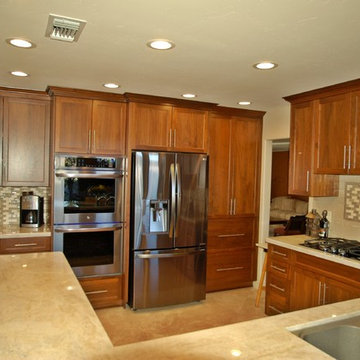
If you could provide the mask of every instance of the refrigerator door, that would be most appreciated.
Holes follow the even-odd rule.
[[[176,156],[176,163],[175,168],[176,172],[177,188],[176,218],[175,227],[175,247],[180,247],[201,246],[206,244],[207,234],[207,193],[208,189],[207,176],[207,156],[203,154],[194,154],[178,153]]]
[[[132,157],[133,164],[132,183],[132,225],[131,227],[132,249],[150,249],[173,248],[173,231],[175,220],[175,154],[171,153],[143,152],[133,152]]]
[[[184,249],[153,251],[134,251],[134,278],[131,308],[136,309],[147,308],[178,304],[201,300],[205,299],[206,254],[205,248],[194,248],[190,249]]]

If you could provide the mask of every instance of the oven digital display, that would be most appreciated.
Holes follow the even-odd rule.
[[[100,158],[94,157],[90,158],[76,157],[65,157],[65,167],[68,168],[93,168],[110,169],[114,169],[116,165],[116,161],[115,158]]]

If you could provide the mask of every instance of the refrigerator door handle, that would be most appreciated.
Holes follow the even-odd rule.
[[[177,199],[176,208],[176,214],[175,233],[175,239],[177,236],[177,232],[178,224],[180,216],[181,206],[181,199],[182,195],[181,188],[181,180],[180,165],[178,164],[176,164],[176,176],[177,192],[177,196],[176,201]]]
[[[169,236],[171,239],[174,235],[174,225],[175,219],[176,193],[176,180],[175,169],[175,165],[172,163],[170,166],[170,198],[171,202],[170,209],[170,217],[169,232]]]
[[[200,253],[205,251],[205,249],[198,249],[191,251],[172,252],[153,254],[136,254],[135,252],[135,257],[141,259],[148,259],[165,258],[169,258],[187,256],[193,254],[195,254]]]

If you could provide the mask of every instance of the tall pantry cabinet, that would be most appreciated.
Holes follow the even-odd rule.
[[[208,216],[208,251],[207,274],[207,291],[221,290],[251,285],[256,276],[256,256],[255,239],[257,234],[258,224],[259,192],[262,130],[262,120],[264,112],[219,107],[214,111],[209,113],[209,193]]]

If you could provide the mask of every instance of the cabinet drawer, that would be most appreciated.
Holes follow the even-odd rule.
[[[0,253],[4,254],[21,253],[38,252],[51,251],[51,237],[45,237],[24,237],[8,238],[0,239]]]
[[[274,276],[279,276],[284,278],[289,279],[290,270],[290,266],[287,262],[281,261],[279,261],[270,257],[268,264],[268,268],[267,269],[268,273],[272,273],[276,275]]]
[[[275,315],[284,313],[289,311],[289,303],[287,298],[278,294],[274,292],[269,292],[266,297],[265,312],[268,315]]]
[[[82,287],[90,302],[94,308],[98,308],[121,305],[123,304],[122,293],[122,276],[117,276],[115,277],[85,278],[79,280]]]
[[[237,218],[235,219],[219,219],[213,220],[209,219],[208,224],[208,250],[219,250],[232,248],[247,247],[251,247],[253,244],[254,222],[254,218]]]
[[[288,298],[289,298],[290,290],[289,280],[286,279],[282,277],[279,277],[271,272],[267,274],[267,287],[266,291],[269,292],[274,292],[281,296]]]
[[[252,258],[251,251],[243,251],[223,252],[208,254],[207,261],[207,291],[212,291],[235,288],[238,287],[251,285],[252,280]]]
[[[268,255],[273,259],[276,259],[282,261],[288,261],[290,257],[291,250],[278,246],[277,246],[270,244],[269,247],[268,251]]]

